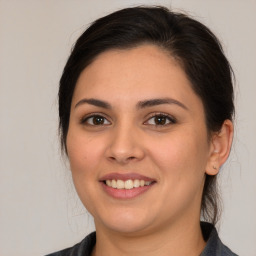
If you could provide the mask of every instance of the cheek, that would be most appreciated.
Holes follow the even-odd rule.
[[[162,139],[158,139],[156,143],[151,143],[151,155],[153,160],[160,170],[166,175],[174,176],[178,179],[186,179],[186,177],[190,179],[194,179],[199,172],[201,177],[204,173],[204,170],[207,162],[208,154],[208,149],[207,138],[204,134],[192,129],[187,129],[185,130],[178,130],[172,133],[167,137]]]
[[[96,170],[99,163],[99,161],[102,157],[104,150],[104,142],[100,138],[96,139],[91,136],[84,136],[83,134],[79,134],[79,132],[72,132],[71,130],[67,137],[67,144],[68,156],[73,177],[74,181],[78,178],[88,176],[95,174],[94,170]],[[79,179],[81,183],[87,179]]]
[[[162,141],[158,139],[158,147],[152,147],[151,158],[159,176],[161,190],[164,196],[165,200],[163,200],[161,207],[164,207],[174,213],[176,208],[178,213],[182,208],[185,212],[190,206],[192,207],[196,206],[195,211],[196,213],[199,208],[203,188],[205,173],[205,168],[207,160],[207,143],[199,133],[189,132],[175,133],[167,139]]]
[[[82,202],[87,210],[92,213],[95,209],[95,192],[97,189],[99,174],[97,171],[99,168],[100,160],[104,151],[102,140],[100,142],[96,139],[88,136],[85,137],[83,133],[75,132],[71,130],[67,137],[67,148],[73,182],[77,192]]]

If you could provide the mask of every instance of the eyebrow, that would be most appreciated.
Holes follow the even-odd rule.
[[[83,99],[78,102],[75,106],[75,108],[85,103],[99,107],[107,109],[111,109],[112,108],[110,104],[104,101],[92,98],[88,99]]]
[[[184,109],[188,110],[188,108],[182,103],[174,99],[170,98],[155,98],[157,99],[152,99],[141,101],[140,101],[136,104],[136,108],[138,109],[142,109],[159,105],[168,104],[175,104],[183,108]],[[112,109],[111,105],[108,102],[97,99],[92,98],[88,99],[85,98],[76,103],[75,108],[83,104],[88,104],[103,108],[108,109]]]
[[[150,107],[165,104],[175,104],[183,108],[184,109],[188,110],[188,108],[182,103],[174,99],[170,98],[158,98],[156,99],[151,99],[138,102],[136,105],[137,108],[140,109],[148,107]]]

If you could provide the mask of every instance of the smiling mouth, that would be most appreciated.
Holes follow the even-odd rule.
[[[138,196],[145,193],[151,189],[157,181],[155,179],[136,173],[110,173],[100,178],[100,180],[99,180],[102,185],[103,190],[110,196],[113,198],[123,200],[136,198]]]
[[[114,180],[105,180],[104,183],[109,187],[116,189],[123,189],[130,190],[130,189],[142,187],[151,185],[154,181],[148,181],[136,179],[135,180],[129,179],[125,181],[124,180],[116,179],[118,180],[112,179]]]

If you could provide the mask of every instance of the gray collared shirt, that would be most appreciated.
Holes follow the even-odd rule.
[[[207,241],[206,246],[200,256],[238,256],[238,255],[234,253],[227,247],[222,243],[215,228],[212,224],[204,222],[201,222],[201,227],[204,239]],[[68,248],[45,256],[90,256],[96,242],[96,235],[95,231],[84,238],[81,242],[70,248]]]
[[[222,243],[219,237],[216,229],[212,224],[205,222],[201,222],[201,227],[205,242],[206,241],[207,241],[206,246],[200,256],[238,256],[238,255],[234,253],[226,246]]]

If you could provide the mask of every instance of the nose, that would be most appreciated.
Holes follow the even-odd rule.
[[[107,154],[107,158],[111,161],[116,162],[122,165],[128,164],[128,163],[142,160],[144,158],[145,154],[142,141],[139,137],[141,137],[139,131],[133,128],[126,126],[127,127],[121,126],[123,127],[116,127],[112,132],[108,147],[106,152]]]

